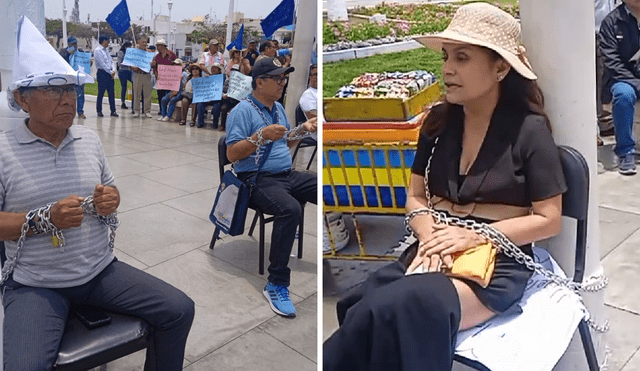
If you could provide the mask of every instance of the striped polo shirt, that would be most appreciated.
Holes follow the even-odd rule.
[[[83,197],[91,196],[97,184],[114,185],[114,179],[108,164],[98,135],[86,127],[74,125],[67,130],[67,135],[57,148],[47,141],[33,134],[28,128],[26,122],[0,134],[0,211],[22,213],[56,202],[73,194]],[[108,247],[109,229],[95,217],[85,214],[81,226],[63,230],[66,242],[63,250],[53,246],[51,234],[34,235],[26,238],[12,278],[17,282],[29,286],[51,288],[71,287],[86,283],[98,274],[114,259]],[[17,241],[5,241],[7,257],[13,256],[17,246]]]

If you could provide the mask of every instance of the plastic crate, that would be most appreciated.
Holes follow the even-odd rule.
[[[439,99],[441,95],[440,90],[439,83],[436,82],[413,96],[405,99],[395,98],[323,98],[324,117],[328,122],[337,121],[404,121],[408,120],[424,111],[425,107]]]

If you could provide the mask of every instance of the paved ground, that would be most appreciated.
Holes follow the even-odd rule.
[[[119,259],[166,281],[186,292],[196,302],[196,316],[187,344],[184,369],[189,371],[208,370],[317,370],[317,260],[316,205],[307,205],[305,212],[304,254],[302,259],[291,258],[292,277],[291,296],[298,311],[296,319],[285,319],[273,313],[262,293],[267,278],[258,274],[257,240],[247,235],[223,238],[212,251],[208,246],[214,229],[208,218],[219,182],[217,151],[217,141],[225,133],[210,129],[199,129],[181,126],[176,123],[155,121],[157,108],[152,109],[154,119],[133,119],[130,110],[118,110],[120,118],[96,118],[94,103],[89,100],[85,105],[87,120],[76,119],[76,123],[94,129],[100,137],[122,197],[119,213],[121,224],[116,236],[116,255]],[[144,352],[139,352],[107,365],[108,370],[143,370]],[[301,169],[311,154],[311,149],[305,149],[297,162]],[[103,112],[110,112],[106,103]],[[272,228],[267,227],[267,239]]]
[[[613,166],[612,157],[613,137],[607,137],[604,146],[599,148],[598,156],[601,163],[597,180],[600,220],[601,248],[601,263],[609,279],[609,284],[605,291],[605,311],[610,323],[610,330],[603,338],[611,351],[608,361],[609,371],[640,371],[640,300],[640,288],[637,284],[640,267],[640,257],[638,253],[640,241],[640,174],[635,176],[621,176]],[[324,277],[332,277],[324,280],[325,296],[323,303],[323,339],[327,338],[337,327],[337,321],[335,317],[335,304],[340,293],[365,278],[367,274],[378,267],[370,263],[330,260],[332,275],[326,274],[329,268],[325,260],[324,268],[325,272]],[[392,219],[388,217],[358,216],[358,224],[368,243],[367,248],[378,249],[382,252],[402,235],[402,218]],[[351,237],[350,243],[345,252],[357,253],[355,238]],[[352,235],[354,231],[349,218],[345,218]],[[577,366],[572,369],[587,369]]]

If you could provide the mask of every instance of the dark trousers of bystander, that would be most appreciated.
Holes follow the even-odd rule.
[[[102,110],[102,102],[104,95],[105,91],[107,92],[109,103],[111,113],[116,113],[115,99],[114,84],[114,80],[110,74],[103,70],[98,69],[97,74],[98,90],[98,94],[96,104],[96,111],[101,114]]]

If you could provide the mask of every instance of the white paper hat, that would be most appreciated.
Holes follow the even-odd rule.
[[[22,87],[56,86],[61,85],[93,83],[94,79],[83,72],[75,71],[49,43],[29,19],[23,15],[18,21],[16,43],[14,52],[13,75],[13,80],[8,88],[7,100],[10,108],[17,111],[21,109],[13,97],[13,91]]]

